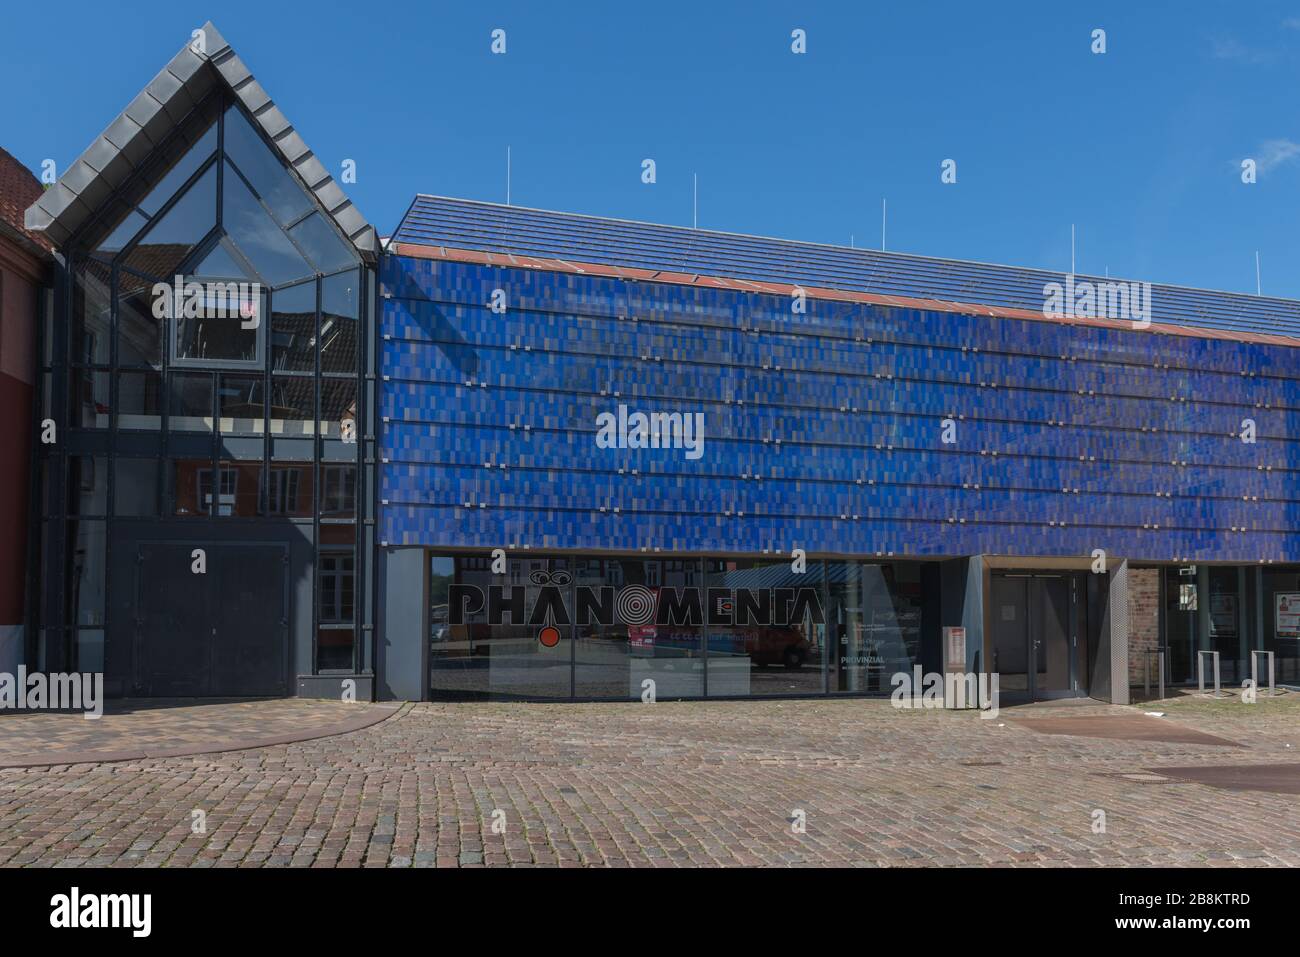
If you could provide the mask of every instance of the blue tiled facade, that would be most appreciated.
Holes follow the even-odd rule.
[[[1138,561],[1300,561],[1294,486],[1298,353],[1284,346],[811,299],[798,314],[787,297],[688,286],[390,256],[382,261],[380,539],[391,545],[762,555],[804,548],[809,554],[930,557],[971,555],[1084,556],[1097,549]],[[704,413],[704,454],[693,460],[681,449],[607,449],[596,445],[597,415],[628,411]],[[1239,435],[1246,419],[1254,420],[1258,440],[1248,444]],[[495,289],[504,293],[504,313],[488,308]]]

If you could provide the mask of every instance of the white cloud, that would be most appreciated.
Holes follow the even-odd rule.
[[[1271,139],[1262,142],[1256,151],[1255,157],[1258,171],[1262,173],[1295,161],[1300,155],[1300,144],[1287,139]]]

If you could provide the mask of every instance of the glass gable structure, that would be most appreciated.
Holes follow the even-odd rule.
[[[374,447],[364,420],[364,374],[374,289],[373,271],[256,125],[238,98],[220,85],[198,103],[65,246],[65,324],[55,323],[44,354],[49,407],[61,439],[40,449],[48,503],[42,513],[44,623],[31,656],[52,666],[106,669],[110,694],[290,694],[312,675],[364,676],[373,672],[373,661],[361,637],[366,609],[367,532],[358,533],[366,449]],[[202,622],[149,596],[178,589],[206,611]],[[211,663],[226,655],[247,664],[248,679]],[[257,647],[239,645],[241,622],[256,622]],[[196,548],[222,568],[190,571]],[[165,649],[162,633],[183,631],[179,649]],[[265,575],[241,579],[233,565],[264,569]],[[217,603],[227,606],[224,628],[211,627]]]

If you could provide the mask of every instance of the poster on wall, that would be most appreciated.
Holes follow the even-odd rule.
[[[1278,592],[1274,594],[1275,600],[1275,633],[1278,638],[1300,639],[1300,593],[1294,592]]]

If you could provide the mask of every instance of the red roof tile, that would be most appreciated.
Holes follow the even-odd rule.
[[[0,147],[0,221],[47,252],[53,249],[52,245],[42,233],[27,230],[24,225],[24,212],[43,194],[43,187],[35,175],[4,149]]]

